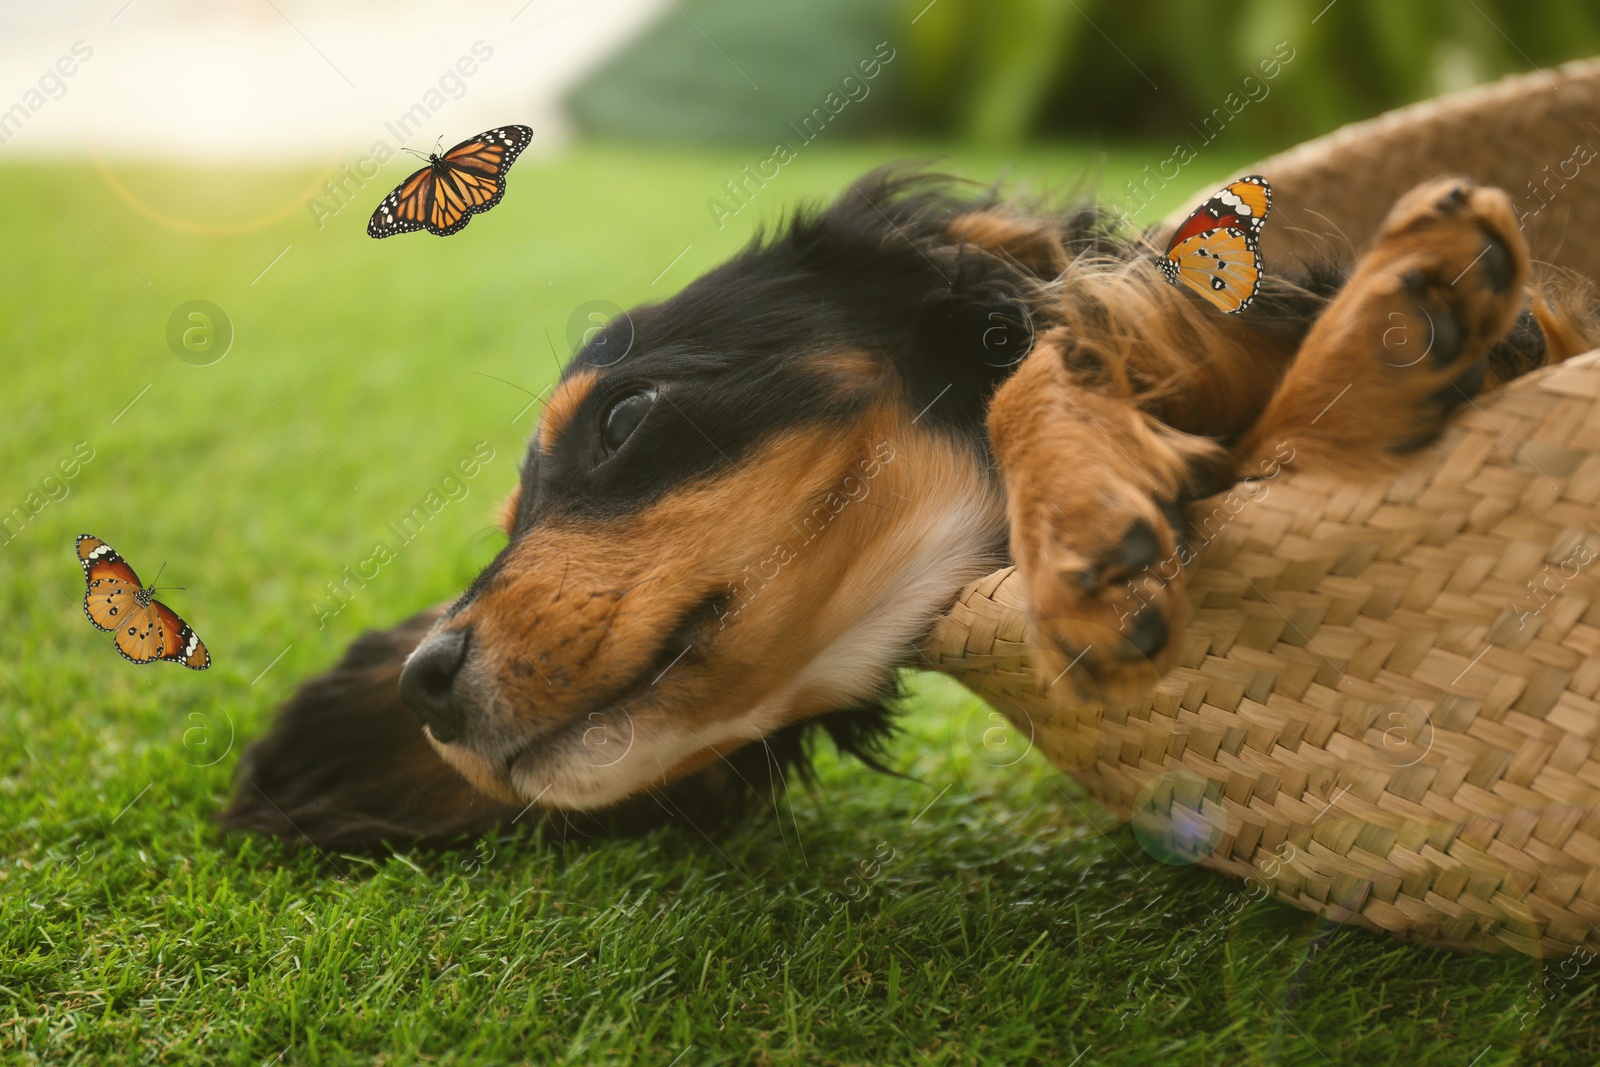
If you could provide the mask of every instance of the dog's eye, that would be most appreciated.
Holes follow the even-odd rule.
[[[602,428],[602,442],[609,456],[618,451],[643,420],[655,402],[656,394],[653,389],[625,396],[613,403],[604,416]]]

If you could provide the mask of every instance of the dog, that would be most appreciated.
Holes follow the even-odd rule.
[[[1600,339],[1593,296],[1581,279],[1535,279],[1508,197],[1460,178],[1431,180],[1398,200],[1364,254],[1347,266],[1272,263],[1251,308],[1230,316],[1162,278],[1147,237],[1128,237],[1093,205],[1057,209],[915,171],[884,169],[853,182],[831,205],[799,215],[668,299],[621,315],[573,356],[544,409],[501,523],[509,542],[455,601],[356,642],[331,672],[304,685],[244,757],[224,824],[335,847],[443,840],[516,821],[532,807],[577,833],[631,832],[667,821],[721,824],[804,769],[814,734],[879,766],[903,667],[914,666],[931,625],[966,583],[1014,561],[1031,594],[1033,660],[1087,701],[1135,702],[1167,665],[1186,617],[1193,504],[1268,469],[1320,469],[1359,478],[1395,469],[1441,433],[1452,411],[1525,372],[1589,349]]]

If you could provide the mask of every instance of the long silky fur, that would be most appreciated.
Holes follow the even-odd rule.
[[[1151,260],[1149,238],[1120,236],[1110,218],[1090,204],[1055,209],[933,176],[888,167],[861,178],[826,209],[801,211],[698,284],[697,295],[661,307],[695,315],[709,293],[745,310],[757,329],[770,310],[745,296],[754,271],[769,269],[763,293],[784,292],[784,279],[808,272],[859,271],[864,255],[883,268],[872,279],[914,309],[907,321],[862,321],[857,328],[894,363],[909,411],[933,409],[929,420],[987,459],[991,447],[983,426],[987,400],[1022,360],[1034,335],[1063,326],[1075,339],[1069,369],[1098,391],[1136,403],[1176,428],[1226,443],[1248,428],[1309,325],[1342,280],[1325,267],[1268,279],[1245,324],[1185,310],[1197,298],[1163,282]],[[440,843],[541,819],[557,832],[586,837],[637,833],[685,821],[707,831],[727,828],[766,803],[790,778],[806,778],[816,737],[825,733],[839,749],[881,769],[895,692],[779,730],[681,780],[601,813],[541,815],[478,795],[436,755],[397,693],[399,669],[438,615],[431,611],[355,641],[333,670],[308,682],[281,708],[270,733],[249,747],[238,768],[235,796],[221,824],[332,849],[367,848],[379,843]],[[1545,333],[1593,331],[1591,289],[1574,281],[1555,288],[1534,310]],[[996,359],[974,359],[947,325],[970,313],[981,328],[997,313],[1009,332]],[[1498,347],[1494,359],[1506,377],[1536,365],[1543,340],[1531,320]],[[1206,367],[1210,393],[1197,400],[1190,384],[1199,367]],[[818,354],[853,337],[818,336]],[[932,407],[947,382],[956,384],[948,401]],[[815,294],[801,291],[791,299],[818,302]],[[1225,352],[1231,369],[1216,369]]]

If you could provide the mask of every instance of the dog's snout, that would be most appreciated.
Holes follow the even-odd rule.
[[[412,653],[401,673],[399,687],[402,698],[418,718],[427,725],[434,739],[442,743],[449,743],[462,735],[464,723],[463,707],[455,682],[466,656],[468,633],[464,630],[441,632],[430,637]]]

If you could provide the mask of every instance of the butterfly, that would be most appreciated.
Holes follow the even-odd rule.
[[[1232,182],[1196,209],[1177,229],[1158,264],[1164,276],[1173,284],[1184,283],[1226,313],[1237,313],[1248,307],[1255,297],[1263,271],[1258,240],[1271,205],[1271,189],[1264,176],[1249,175]]]
[[[93,625],[102,630],[115,632],[115,645],[124,658],[139,664],[160,660],[173,660],[198,671],[210,667],[209,651],[186,622],[164,604],[153,599],[155,587],[144,587],[133,569],[109,544],[89,534],[79,535],[75,546],[86,580],[84,611]]]
[[[425,228],[436,236],[450,236],[465,227],[473,214],[486,211],[499,203],[505,191],[504,174],[532,139],[533,131],[528,126],[514,125],[488,130],[443,152],[428,155],[428,165],[412,174],[383,199],[369,220],[367,231],[370,237],[381,238]]]

